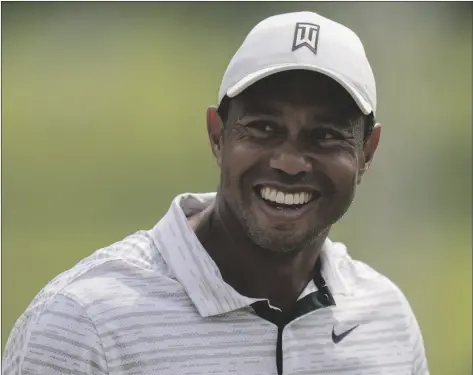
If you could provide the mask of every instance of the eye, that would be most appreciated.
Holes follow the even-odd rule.
[[[327,131],[326,133],[325,131],[324,138],[325,139],[335,139],[338,137],[334,136],[336,135],[332,133]]]
[[[269,122],[265,121],[256,121],[248,124],[247,127],[248,128],[262,134],[266,134],[267,135],[275,133],[277,129],[275,125]]]
[[[336,140],[340,140],[345,138],[341,135],[341,134],[336,131],[332,129],[324,128],[320,128],[316,129],[311,132],[311,136],[310,138],[315,141]]]

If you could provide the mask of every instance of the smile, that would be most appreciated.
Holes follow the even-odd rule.
[[[301,205],[308,203],[312,197],[312,193],[306,192],[287,193],[268,187],[261,187],[259,190],[260,196],[265,200],[273,203],[282,204],[290,206],[294,206]]]
[[[263,210],[269,214],[278,216],[282,215],[286,218],[295,218],[303,215],[315,200],[320,197],[320,192],[302,188],[284,189],[285,191],[278,187],[265,185],[260,185],[255,187],[255,192],[263,206]]]

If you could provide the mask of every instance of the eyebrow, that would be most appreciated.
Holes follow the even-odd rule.
[[[253,101],[249,102],[243,103],[243,107],[246,112],[253,115],[260,114],[269,115],[280,116],[284,113],[278,106],[270,102],[264,101]]]
[[[317,113],[312,116],[314,123],[324,123],[329,126],[341,129],[351,129],[353,126],[353,122],[348,118],[343,118],[343,116],[339,116],[331,114],[325,113]]]
[[[311,118],[313,125],[311,128],[318,127],[315,125],[321,123],[333,128],[348,130],[353,127],[353,123],[350,118],[346,118],[342,115],[338,115],[334,113],[329,113],[332,111],[321,111],[313,114]],[[279,117],[283,115],[283,110],[274,102],[263,100],[254,100],[243,103],[243,108],[247,115],[263,115]]]

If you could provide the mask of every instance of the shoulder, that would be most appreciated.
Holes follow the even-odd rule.
[[[338,244],[340,260],[340,269],[346,283],[350,284],[350,289],[355,301],[361,301],[365,306],[369,306],[371,318],[383,321],[395,323],[397,332],[404,335],[413,356],[413,366],[417,369],[412,373],[419,374],[428,374],[427,364],[421,330],[414,312],[406,296],[399,286],[389,278],[362,261],[352,259],[348,254],[343,244]]]
[[[82,260],[70,269],[62,273],[49,282],[35,297],[18,321],[17,325],[38,319],[53,306],[72,300],[85,309],[94,302],[105,303],[124,296],[137,294],[146,292],[146,280],[157,280],[157,284],[173,283],[172,276],[151,237],[147,231],[139,231],[111,245],[98,250],[88,257]]]
[[[333,254],[331,257],[343,283],[349,295],[353,296],[352,300],[372,307],[372,311],[379,315],[387,315],[400,318],[404,321],[406,325],[411,325],[414,316],[409,302],[404,293],[397,284],[385,275],[379,272],[365,262],[351,258],[346,248],[342,243],[333,242],[330,249]]]
[[[107,365],[100,338],[92,321],[79,303],[73,299],[62,294],[56,294],[41,311],[27,310],[18,320],[9,337],[3,356],[2,375],[29,373],[47,373],[52,375],[65,373],[88,374],[93,373],[99,375],[107,373]]]
[[[98,250],[88,257],[82,260],[70,269],[60,274],[47,284],[35,298],[27,309],[40,310],[49,304],[56,294],[67,295],[84,304],[108,294],[116,293],[123,289],[134,280],[152,277],[157,278],[169,278],[169,271],[148,231],[139,231],[111,245]]]
[[[100,361],[102,350],[99,336],[95,326],[97,316],[102,312],[121,306],[131,305],[142,296],[168,289],[177,283],[168,269],[148,231],[139,231],[111,245],[98,250],[52,280],[40,291],[17,321],[9,337],[4,356],[5,365],[11,367],[12,371],[7,371],[3,374],[18,373],[18,366],[28,366],[27,363],[41,363],[40,357],[46,358],[62,356],[73,361],[89,355]],[[91,370],[84,364],[85,373],[101,373],[99,369]],[[33,373],[47,371],[34,368]]]

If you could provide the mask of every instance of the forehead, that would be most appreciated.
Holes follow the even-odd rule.
[[[266,113],[275,115],[282,114],[287,109],[294,109],[315,110],[319,112],[336,115],[338,117],[351,117],[358,113],[361,113],[353,99],[343,87],[331,78],[314,72],[304,71],[289,71],[272,75],[258,82],[251,86],[236,98],[242,111],[249,112]]]

